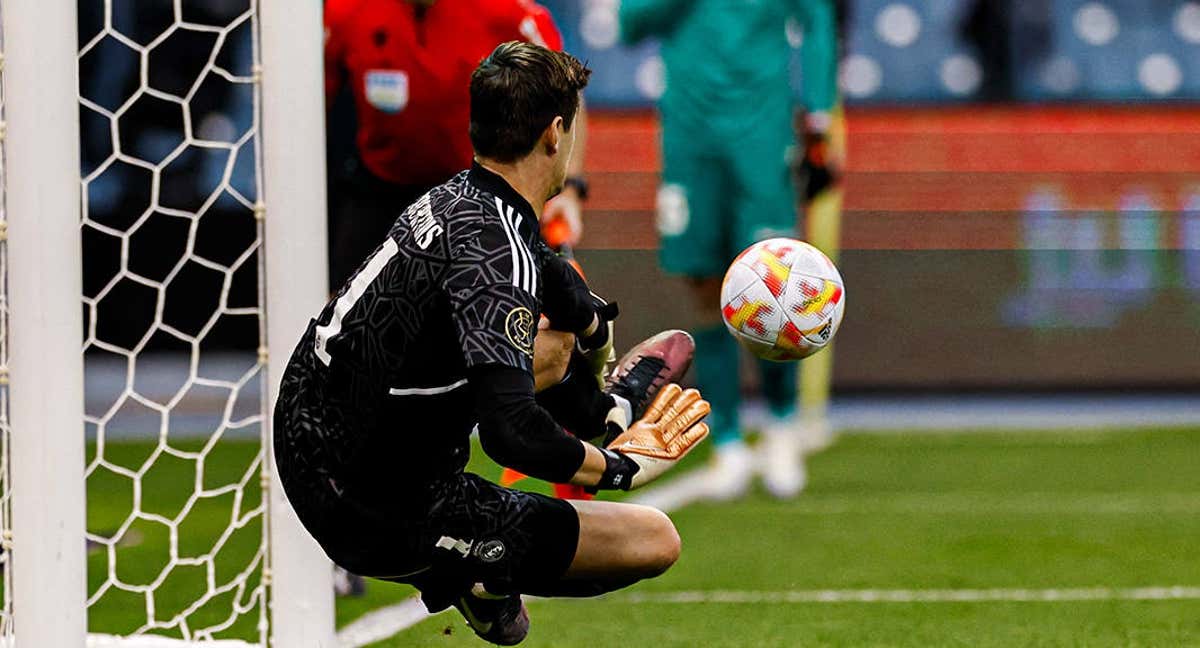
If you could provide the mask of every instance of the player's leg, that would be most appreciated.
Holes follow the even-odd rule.
[[[478,635],[488,640],[508,646],[522,640],[530,624],[519,595],[562,596],[594,596],[664,572],[679,557],[679,537],[667,516],[654,509],[630,504],[587,501],[566,501],[504,488],[470,473],[445,482],[437,495],[437,506],[429,511],[419,533],[429,555],[429,569],[396,580],[416,584],[429,610],[437,611],[452,605],[460,610]]]
[[[734,252],[731,248],[726,163],[716,152],[702,150],[687,138],[663,136],[664,180],[657,200],[658,226],[661,237],[660,262],[665,272],[688,277],[696,324],[692,331],[696,346],[694,366],[696,384],[712,405],[712,412],[707,420],[715,446],[712,473],[704,482],[714,497],[725,498],[740,496],[748,487],[752,471],[751,456],[742,439],[738,416],[740,392],[738,347],[721,322],[719,301],[721,281]]]
[[[462,566],[472,584],[481,583],[483,590],[493,595],[527,594],[550,597],[589,597],[625,587],[643,579],[661,575],[677,561],[681,547],[679,535],[670,519],[658,509],[635,504],[590,500],[554,500],[540,495],[507,490],[500,508],[487,510],[491,496],[486,493],[480,496],[481,506],[473,506],[474,516],[500,522],[491,528],[473,530],[461,538],[448,530],[447,536],[472,546]],[[459,560],[451,551],[442,556]],[[490,488],[498,490],[503,488],[489,484]]]
[[[755,242],[774,237],[795,237],[797,217],[795,197],[789,161],[789,143],[794,141],[789,123],[782,121],[774,136],[750,138],[739,145],[741,149],[733,164],[738,188],[734,211],[736,242],[740,250]],[[763,396],[768,406],[768,418],[763,430],[763,468],[764,484],[769,492],[778,497],[791,497],[804,487],[805,476],[800,447],[800,422],[797,413],[798,385],[798,369],[795,363],[778,363],[758,359]]]
[[[678,533],[669,517],[655,508],[633,504],[602,501],[571,501],[579,516],[579,536],[574,557],[561,582],[565,590],[575,589],[579,595],[595,595],[603,591],[587,591],[589,587],[607,591],[662,574],[677,561],[682,547]]]
[[[801,399],[803,408],[802,443],[804,452],[810,453],[825,449],[832,441],[833,433],[828,415],[834,353],[832,343],[827,349],[801,363]],[[805,222],[805,240],[819,249],[836,263],[838,254],[844,185],[837,182],[816,195],[806,207]],[[846,140],[845,117],[840,104],[834,108],[828,143],[828,155],[836,166],[841,167],[845,157]]]
[[[737,343],[727,330],[720,317],[720,300],[721,278],[712,277],[704,279],[693,279],[691,283],[692,302],[698,305],[697,325],[693,331],[696,343],[695,376],[696,384],[713,406],[708,420],[714,445],[712,462],[704,482],[707,497],[719,500],[727,500],[741,497],[748,490],[754,469],[753,455],[744,440],[739,416],[741,352]]]

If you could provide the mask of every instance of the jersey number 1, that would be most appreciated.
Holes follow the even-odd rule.
[[[327,348],[327,343],[341,332],[343,319],[350,311],[387,264],[398,252],[398,244],[389,236],[380,249],[372,256],[368,262],[352,279],[349,287],[337,300],[329,324],[317,326],[315,330],[315,353],[326,366],[330,365],[332,358]]]

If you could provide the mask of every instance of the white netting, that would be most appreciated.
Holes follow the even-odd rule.
[[[264,368],[260,255],[261,237],[257,7],[253,0],[79,0],[79,65],[83,206],[84,285],[89,575],[89,632],[123,636],[158,634],[186,640],[237,639],[265,645],[267,632],[264,479]]]
[[[3,38],[0,34],[0,598],[0,644],[11,638],[13,631],[11,603],[11,566],[10,555],[11,543],[8,453],[9,432],[8,401],[8,355],[7,332],[8,307],[7,284],[7,245],[6,241],[7,219],[5,193],[6,181],[4,92],[3,87]]]

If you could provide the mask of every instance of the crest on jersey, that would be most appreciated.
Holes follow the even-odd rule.
[[[406,72],[398,70],[376,70],[367,70],[364,81],[366,101],[373,107],[385,113],[396,113],[401,111],[406,107],[409,100],[409,79]]]
[[[501,559],[507,551],[503,542],[497,539],[493,539],[479,544],[475,548],[474,553],[482,562],[489,563],[495,562]]]
[[[506,317],[505,328],[506,335],[510,343],[521,352],[532,356],[535,327],[533,314],[527,307],[519,306],[510,311]]]

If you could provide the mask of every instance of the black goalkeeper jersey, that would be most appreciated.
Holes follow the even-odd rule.
[[[477,165],[435,188],[405,210],[382,243],[308,327],[286,369],[276,409],[275,442],[280,475],[289,493],[327,488],[336,495],[377,509],[380,498],[395,502],[397,486],[422,486],[462,471],[468,457],[470,432],[475,423],[466,368],[486,364],[499,364],[532,373],[533,340],[536,333],[543,262],[552,254],[541,240],[535,215],[530,205],[499,176]]]

